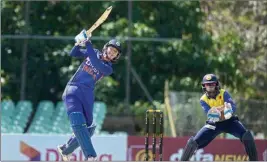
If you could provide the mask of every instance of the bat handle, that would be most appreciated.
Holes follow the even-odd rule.
[[[87,30],[86,32],[87,36],[91,34],[93,32],[91,30]]]

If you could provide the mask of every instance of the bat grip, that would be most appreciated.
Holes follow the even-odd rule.
[[[91,34],[92,32],[90,29],[86,31],[87,36]]]

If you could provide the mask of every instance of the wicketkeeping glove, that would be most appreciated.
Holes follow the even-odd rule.
[[[85,29],[83,29],[79,34],[75,36],[75,41],[76,41],[75,45],[85,46],[85,42],[90,39],[91,35],[91,32],[89,35],[87,34]]]
[[[215,108],[211,108],[208,112],[207,115],[208,121],[216,122],[220,120],[221,112]]]
[[[228,119],[232,117],[233,113],[232,107],[230,103],[225,102],[224,104],[225,106],[224,111],[224,115],[225,119]]]

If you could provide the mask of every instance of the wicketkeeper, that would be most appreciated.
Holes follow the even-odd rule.
[[[188,161],[197,149],[203,148],[207,146],[215,137],[221,133],[227,133],[231,134],[240,139],[243,144],[248,155],[250,161],[257,161],[258,159],[257,152],[255,144],[254,139],[250,131],[245,128],[236,115],[234,115],[236,110],[236,106],[229,93],[225,90],[220,88],[220,84],[215,74],[208,74],[203,77],[202,83],[202,87],[204,94],[200,99],[200,103],[203,109],[207,115],[206,125],[201,128],[197,134],[189,139],[187,145],[186,145],[182,156],[180,161]]]
[[[94,133],[96,126],[93,122],[93,115],[94,93],[95,84],[103,77],[111,75],[113,72],[112,64],[116,62],[120,58],[121,54],[121,46],[120,42],[115,39],[113,39],[106,43],[101,51],[94,49],[90,40],[91,34],[89,35],[86,34],[86,30],[82,30],[75,38],[76,42],[70,53],[70,56],[83,58],[84,60],[79,67],[68,83],[63,94],[62,98],[65,104],[70,123],[73,130],[74,134],[68,141],[67,143],[58,147],[58,152],[61,154],[63,161],[70,161],[70,157],[73,151],[80,146],[86,159],[84,160],[96,160],[97,155],[91,141],[91,137]],[[87,49],[82,49],[81,47],[85,47]]]

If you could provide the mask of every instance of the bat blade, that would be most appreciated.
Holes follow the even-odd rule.
[[[112,6],[108,7],[105,11],[100,17],[90,28],[91,29],[88,29],[86,33],[89,35],[91,33],[105,21],[109,15],[112,10]]]

